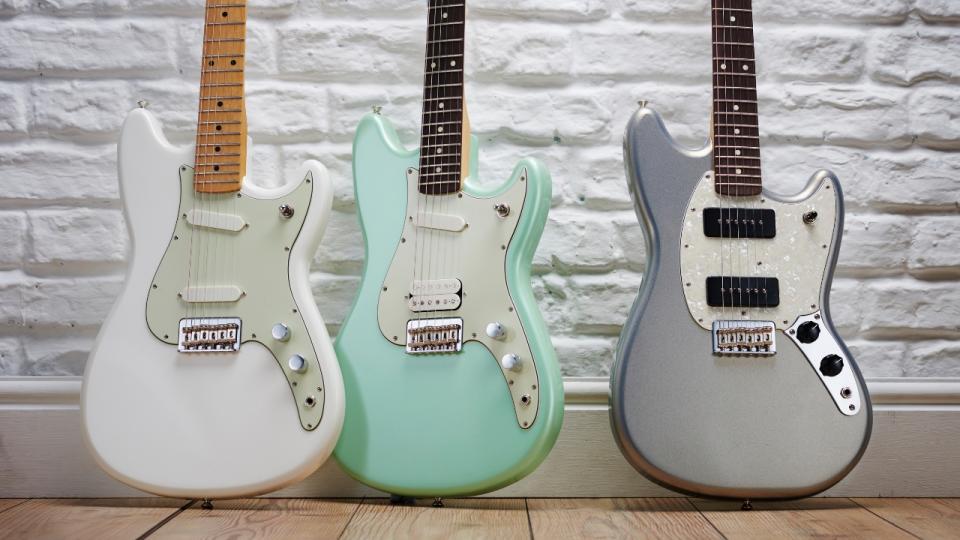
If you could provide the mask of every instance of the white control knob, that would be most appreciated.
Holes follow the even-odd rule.
[[[520,358],[516,354],[510,353],[503,356],[501,360],[501,364],[504,369],[512,371],[520,371],[522,366]]]
[[[506,333],[505,329],[501,323],[497,322],[492,322],[487,325],[485,331],[487,335],[491,338],[496,339],[503,339]]]
[[[290,337],[290,330],[284,323],[278,323],[273,326],[271,331],[273,339],[284,342],[288,341]]]
[[[288,360],[288,365],[291,370],[297,373],[304,373],[307,369],[307,364],[306,360],[302,356],[298,354],[293,354]]]

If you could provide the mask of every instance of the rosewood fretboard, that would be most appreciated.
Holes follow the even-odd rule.
[[[465,143],[464,67],[465,0],[429,0],[429,13],[424,70],[425,69],[421,132],[419,184],[420,193],[431,195],[443,195],[458,192],[461,188],[465,159],[468,147]]]
[[[207,0],[205,8],[205,23],[195,161],[194,189],[206,193],[223,193],[239,191],[245,174],[247,133],[244,106],[244,69],[246,0]]]
[[[752,196],[760,194],[762,189],[760,162],[758,115],[752,9],[751,0],[712,0],[713,26],[713,130],[715,189],[720,195],[737,196]]]

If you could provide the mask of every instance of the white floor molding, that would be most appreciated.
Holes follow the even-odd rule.
[[[851,475],[824,495],[838,496],[935,497],[960,497],[960,379],[876,379],[868,381],[875,408],[874,434],[864,458]],[[144,495],[111,479],[96,466],[83,444],[79,423],[80,380],[73,378],[0,378],[0,497],[103,497]],[[674,494],[643,479],[622,458],[609,431],[606,379],[571,379],[566,381],[567,404],[564,428],[552,453],[539,469],[519,483],[491,495],[500,496],[581,497],[670,496]],[[331,462],[301,483],[275,494],[281,496],[337,497],[381,494],[357,484]]]

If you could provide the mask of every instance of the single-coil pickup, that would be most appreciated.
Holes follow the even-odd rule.
[[[779,282],[777,278],[769,277],[746,277],[724,276],[722,277],[707,277],[706,282],[706,293],[708,305],[712,307],[734,307],[767,308],[779,306]]]
[[[704,234],[708,237],[742,239],[759,238],[774,238],[776,234],[776,215],[774,210],[770,209],[744,208],[729,207],[727,208],[705,208],[702,213]]]
[[[712,326],[713,342],[713,353],[720,355],[771,355],[776,353],[775,335],[775,326],[773,322],[765,321],[726,320],[722,321],[714,321]]]
[[[443,319],[430,319],[410,320],[407,324],[406,352],[413,354],[446,353],[460,351],[462,347],[463,321],[459,318],[447,318]]]
[[[408,308],[413,312],[444,311],[450,311],[459,309],[462,302],[461,292],[463,283],[458,279],[441,279],[439,280],[417,280],[411,283],[410,292],[408,299]]]
[[[241,334],[241,321],[237,318],[185,318],[180,321],[179,325],[178,348],[179,352],[233,352],[239,350]]]

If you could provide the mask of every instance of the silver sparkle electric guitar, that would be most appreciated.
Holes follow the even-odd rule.
[[[647,269],[639,295],[623,331],[611,380],[611,423],[625,458],[649,479],[677,491],[704,496],[750,499],[803,497],[825,490],[843,478],[861,458],[871,433],[871,406],[863,378],[829,318],[828,297],[842,232],[843,204],[839,181],[828,171],[817,172],[796,196],[780,196],[763,189],[761,180],[751,0],[713,0],[713,118],[711,143],[699,150],[681,149],[668,134],[658,115],[644,106],[631,120],[626,132],[625,156],[630,188],[647,239]]]

